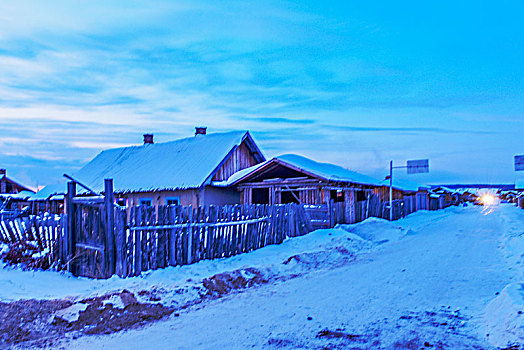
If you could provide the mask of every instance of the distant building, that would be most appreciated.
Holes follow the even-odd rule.
[[[11,178],[7,177],[7,174],[6,169],[0,169],[0,194],[16,194],[21,192],[26,191],[34,193],[34,191],[28,187],[25,186],[16,181]]]
[[[0,169],[0,217],[5,217],[7,210],[16,214],[24,208],[30,205],[28,200],[30,196],[34,194],[33,190],[23,185],[9,177],[7,175],[6,169]]]
[[[413,211],[418,210],[428,210],[430,207],[429,186],[424,185],[407,180],[394,177],[392,189],[393,196],[393,200],[410,199],[410,203]],[[382,201],[389,201],[389,179],[381,181],[381,186],[374,191]]]

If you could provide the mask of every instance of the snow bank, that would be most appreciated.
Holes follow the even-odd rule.
[[[511,265],[517,273],[517,279],[524,282],[524,216],[522,210],[510,204],[502,205],[503,210],[501,212],[501,220],[504,228],[500,246],[510,267]]]
[[[362,239],[376,243],[384,243],[390,241],[397,241],[399,240],[411,231],[400,226],[399,225],[383,219],[373,217],[365,220],[366,221],[351,225],[339,225],[336,227],[347,231],[354,234]]]
[[[0,269],[0,301],[12,301],[20,299],[41,299],[68,298],[74,300],[125,289],[133,291],[150,290],[186,290],[185,296],[174,296],[172,301],[169,296],[166,302],[181,303],[183,298],[194,298],[199,292],[199,284],[204,279],[220,273],[253,267],[263,270],[269,275],[281,274],[285,275],[299,273],[313,269],[318,263],[333,265],[344,263],[349,254],[371,248],[372,244],[355,235],[339,229],[318,230],[304,236],[287,239],[281,245],[271,245],[255,251],[227,258],[212,260],[205,260],[191,265],[171,267],[146,272],[137,277],[122,279],[116,276],[106,280],[96,280],[85,278],[77,278],[66,272],[40,271],[23,271],[19,269],[5,266]]]
[[[488,304],[485,311],[484,318],[486,324],[485,329],[487,339],[493,346],[504,347],[512,345],[524,345],[524,283],[515,283],[507,285],[498,296]]]

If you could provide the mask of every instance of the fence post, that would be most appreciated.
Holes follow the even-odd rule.
[[[348,190],[347,193],[347,199],[344,201],[347,203],[345,203],[348,207],[348,209],[346,209],[347,214],[346,219],[346,223],[351,224],[355,223],[356,221],[356,208],[355,191],[353,190]]]
[[[66,206],[65,211],[66,209],[67,220],[66,227],[65,242],[66,240],[65,249],[65,253],[67,264],[67,269],[74,274],[76,273],[75,265],[73,259],[75,251],[75,233],[74,231],[75,223],[74,219],[75,215],[74,210],[73,199],[76,195],[76,183],[73,181],[69,181],[67,185]]]
[[[191,205],[188,208],[188,219],[187,240],[187,264],[191,264],[192,262],[192,255],[193,235],[193,225],[192,227],[193,221],[193,209]]]
[[[333,228],[334,226],[335,219],[334,216],[334,200],[332,199],[328,201],[328,215],[329,227],[327,228]]]
[[[127,259],[127,253],[125,249],[126,245],[125,227],[126,225],[126,210],[118,208],[115,211],[115,271],[116,274],[121,277],[126,277],[127,273],[126,274],[127,269],[126,268],[128,263]]]
[[[105,179],[104,184],[104,192],[105,196],[104,200],[106,216],[106,231],[105,268],[106,266],[105,276],[108,277],[112,276],[115,272],[115,253],[114,210],[113,179]]]

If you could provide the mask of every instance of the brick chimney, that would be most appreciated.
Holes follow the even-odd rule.
[[[147,144],[154,144],[154,134],[145,134],[143,135],[144,141],[144,145]]]
[[[198,135],[206,135],[207,131],[207,127],[195,127],[195,136]]]
[[[6,173],[6,169],[2,168],[1,170],[0,168],[0,175],[5,175]]]

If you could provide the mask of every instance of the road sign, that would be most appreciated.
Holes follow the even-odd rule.
[[[515,171],[524,171],[524,155],[518,155],[516,156],[515,157]]]
[[[408,160],[407,163],[407,172],[408,174],[429,173],[429,160],[427,159],[424,159],[420,160]]]

